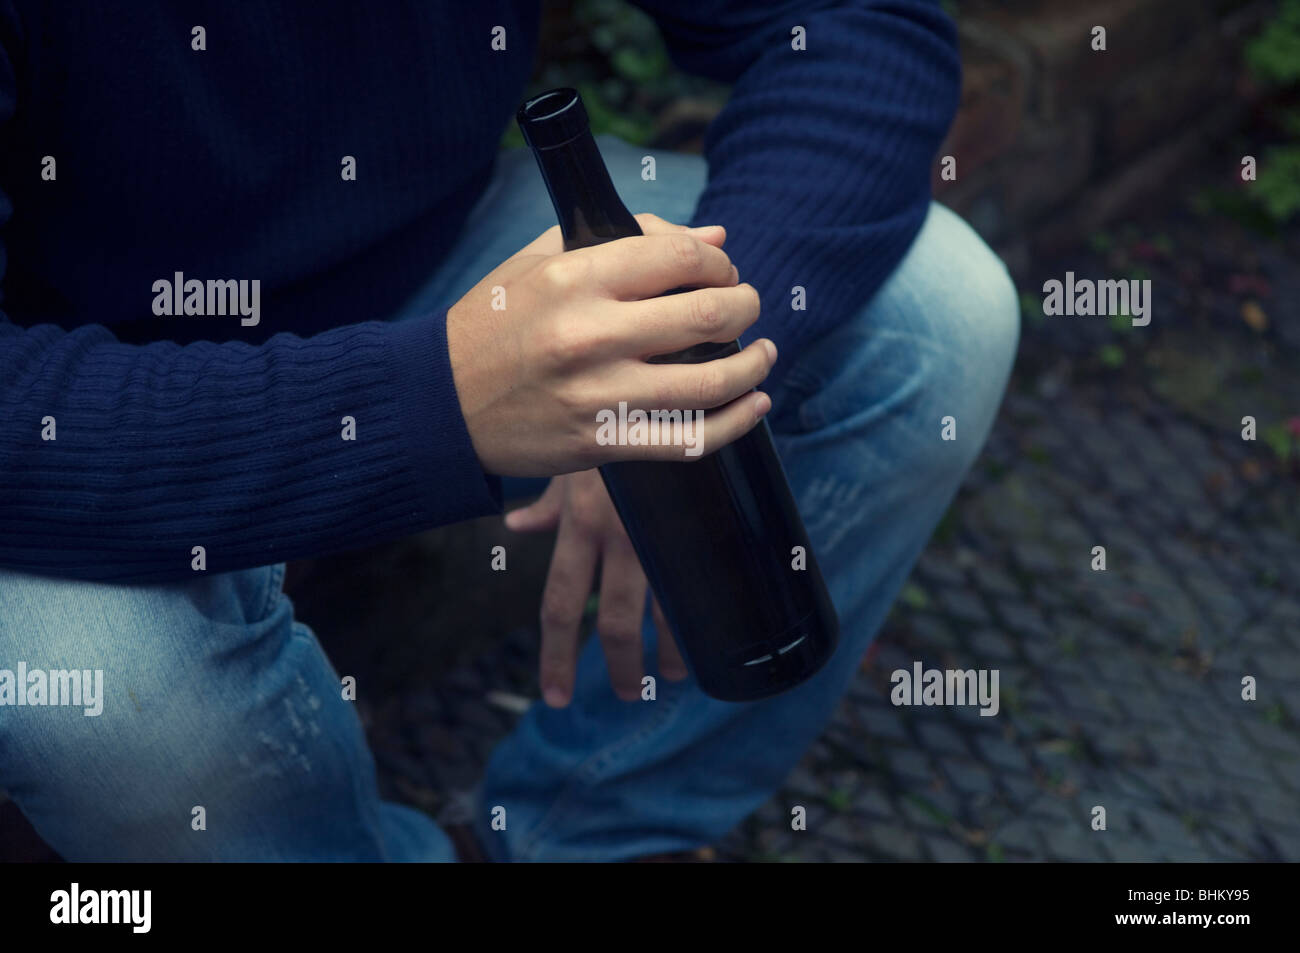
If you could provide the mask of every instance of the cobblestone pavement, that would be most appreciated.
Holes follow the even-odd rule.
[[[1218,446],[1194,427],[1133,412],[1087,413],[1073,399],[1056,406],[1020,397],[1010,400],[982,466],[957,505],[960,521],[948,539],[932,543],[834,722],[786,786],[728,845],[737,856],[809,859],[932,859],[1187,860],[1300,858],[1300,744],[1292,716],[1300,673],[1300,600],[1279,586],[1279,567],[1294,567],[1300,540],[1267,527],[1244,531],[1221,493],[1217,507],[1204,485],[1237,465],[1230,442]],[[1003,709],[991,719],[964,708],[894,708],[889,701],[889,673],[918,661],[936,668],[997,668]],[[781,822],[792,803],[810,803],[810,826],[822,836],[804,839]],[[1260,682],[1259,701],[1241,700],[1241,677],[1252,673]],[[1089,814],[1096,804],[1106,808],[1107,831],[1092,831]],[[1092,546],[1106,545],[1107,571],[1091,570]],[[1040,461],[1011,467],[1027,453]]]

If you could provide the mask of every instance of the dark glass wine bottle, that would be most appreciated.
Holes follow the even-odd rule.
[[[692,462],[619,462],[600,467],[601,475],[690,669],[705,692],[718,699],[741,702],[771,695],[799,684],[817,671],[832,654],[838,639],[838,621],[765,420],[745,436]],[[560,222],[566,251],[643,233],[618,196],[593,138],[579,93],[560,88],[532,98],[522,105],[516,118],[537,159]],[[700,344],[686,350],[649,359],[656,363],[697,363],[738,353],[738,342]]]

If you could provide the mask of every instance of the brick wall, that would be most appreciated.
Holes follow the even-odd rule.
[[[956,158],[956,181],[943,181],[935,168],[935,196],[964,215],[1003,255],[1014,272],[1022,270],[1031,252],[1053,254],[1162,191],[1191,163],[1221,161],[1228,176],[1237,168],[1241,156],[1224,154],[1223,141],[1245,118],[1251,96],[1241,68],[1241,47],[1275,7],[1268,0],[959,0],[957,6],[965,69],[963,100],[957,120],[939,154]],[[1092,28],[1105,26],[1107,50],[1092,50]]]

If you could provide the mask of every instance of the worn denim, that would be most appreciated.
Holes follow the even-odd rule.
[[[848,321],[810,346],[777,379],[764,383],[774,402],[770,424],[841,621],[841,644],[831,661],[811,680],[780,696],[743,705],[712,700],[692,682],[658,681],[656,701],[627,703],[614,697],[596,639],[582,649],[573,703],[561,711],[534,704],[494,752],[474,800],[473,817],[485,847],[500,860],[613,860],[713,844],[772,794],[827,723],[921,550],[980,450],[995,417],[1017,346],[1019,309],[1015,290],[1001,262],[958,216],[934,203],[918,238],[886,284]],[[78,708],[0,706],[0,781],[45,839],[68,860],[453,860],[451,842],[432,819],[414,809],[380,801],[372,757],[353,703],[342,699],[339,676],[282,591],[284,566],[279,565],[165,586],[101,585],[0,571],[0,667],[104,669],[104,712],[89,718]],[[554,223],[554,214],[530,154],[506,152],[452,254],[394,320],[453,302],[505,258]],[[685,223],[706,180],[701,158],[658,153],[656,179],[641,179],[643,150],[603,137],[601,148],[627,207]],[[647,615],[644,631],[648,672],[654,673],[655,633]],[[943,417],[956,421],[956,440],[940,439]],[[524,493],[537,485],[507,480],[507,492]],[[207,829],[194,830],[195,807],[203,807]],[[495,808],[504,808],[505,830],[490,824]]]

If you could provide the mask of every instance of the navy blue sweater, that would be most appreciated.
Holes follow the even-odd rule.
[[[379,0],[373,3],[0,0],[0,567],[93,580],[150,581],[193,578],[194,547],[204,546],[208,573],[349,549],[500,509],[500,486],[473,455],[445,349],[445,310],[402,323],[383,322],[444,257],[491,173],[500,138],[521,97],[536,53],[538,6],[525,0]],[[736,84],[705,140],[710,179],[693,222],[728,226],[728,252],[765,302],[755,334],[772,336],[787,361],[801,346],[860,308],[902,257],[927,211],[930,162],[957,105],[959,69],[951,24],[930,0],[644,0],[681,68]],[[253,326],[236,316],[159,315],[158,280],[259,280],[261,320]],[[794,284],[807,288],[807,311],[789,307]],[[793,27],[805,27],[807,51],[791,49]],[[342,176],[344,156],[356,157],[356,180]],[[496,26],[506,28],[506,51],[492,49]],[[344,416],[355,419],[356,440],[343,440]]]

